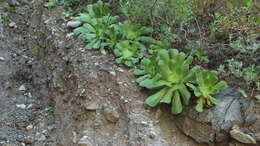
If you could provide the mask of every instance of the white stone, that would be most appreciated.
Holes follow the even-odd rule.
[[[124,70],[123,69],[119,67],[117,70],[120,72],[124,72]]]
[[[114,71],[110,71],[109,73],[114,76],[116,76],[116,72]]]
[[[79,140],[78,145],[81,146],[93,146],[93,144],[91,142],[90,138],[88,136],[84,136]]]
[[[16,28],[17,27],[15,22],[11,22],[10,24],[9,22],[9,27],[14,28]]]
[[[70,38],[75,34],[73,33],[68,33],[67,35],[66,33],[66,38]]]
[[[23,85],[22,84],[19,88],[19,91],[25,91],[26,89],[27,88]]]
[[[0,61],[5,61],[5,58],[4,57],[0,57]]]
[[[103,49],[101,49],[101,54],[106,55],[108,53]]]
[[[24,104],[16,104],[16,107],[23,109],[27,108],[26,107],[26,105]]]
[[[87,105],[85,105],[85,106],[87,110],[97,110],[101,108],[99,104],[97,104],[99,103],[95,101]]]
[[[73,21],[69,21],[67,24],[67,27],[74,28],[80,27],[79,26],[83,23],[79,21],[71,20]]]
[[[256,144],[256,142],[255,138],[254,138],[248,134],[242,132],[236,129],[234,129],[230,131],[230,133],[231,137],[242,143],[249,144]]]
[[[32,126],[31,124],[27,126],[26,129],[29,130],[33,129],[33,124]]]

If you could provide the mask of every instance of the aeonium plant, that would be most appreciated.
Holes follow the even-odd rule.
[[[218,73],[214,71],[202,70],[198,70],[200,71],[196,72],[196,79],[195,84],[188,83],[187,85],[191,88],[193,89],[195,95],[198,99],[195,107],[196,111],[201,112],[203,111],[203,107],[206,106],[213,106],[211,105],[216,104],[220,103],[220,100],[213,97],[212,95],[216,94],[220,92],[220,90],[227,88],[227,86],[226,82],[222,81],[218,82],[217,74]]]
[[[189,65],[190,65],[192,61],[192,57],[189,57],[175,49],[169,50],[160,50],[156,56],[151,58],[145,59],[141,65],[141,69],[135,71],[135,75],[143,75],[139,78],[137,80],[140,86],[150,89],[156,90],[157,92],[147,98],[145,102],[148,106],[154,107],[160,103],[171,104],[171,112],[174,114],[178,114],[182,112],[183,108],[183,104],[188,106],[191,95],[186,85],[186,84],[190,82],[195,81],[195,71],[199,68],[190,69]]]
[[[78,17],[74,18],[84,24],[80,27],[75,29],[74,32],[77,36],[78,34],[80,38],[87,43],[86,48],[89,49],[97,49],[95,50],[103,49],[111,46],[112,41],[107,43],[107,39],[108,37],[107,35],[113,26],[114,24],[118,22],[118,17],[116,16],[112,16],[109,12],[109,4],[107,3],[103,3],[103,2],[99,0],[97,3],[88,5],[87,8],[87,13],[81,13]]]
[[[100,0],[97,3],[91,4],[87,6],[87,13],[82,13],[77,17],[75,19],[84,23],[88,23],[92,20],[90,19],[97,19],[101,18],[105,16],[109,16],[110,15],[109,10],[109,5],[108,3],[104,3]]]
[[[211,106],[220,102],[221,101],[211,96],[218,93],[223,89],[227,88],[227,84],[223,81],[218,82],[217,74],[213,71],[201,70],[199,66],[196,66],[190,69],[190,65],[192,61],[192,57],[184,55],[186,54],[174,49],[170,50],[159,50],[157,54],[149,58],[145,58],[142,60],[140,68],[135,70],[133,74],[141,76],[137,80],[138,84],[141,86],[155,91],[155,93],[148,97],[144,102],[149,106],[154,107],[160,103],[171,104],[171,111],[173,114],[177,114],[181,113],[183,109],[183,105],[188,105],[191,98],[191,94],[189,89],[193,89],[195,96],[198,98],[195,109],[199,112],[202,112],[204,106]]]
[[[86,48],[89,49],[103,49],[109,45],[106,42],[107,37],[106,34],[109,29],[111,26],[113,24],[117,22],[117,17],[109,16],[104,16],[101,18],[94,18],[90,20],[87,21],[89,22],[82,24],[84,25],[80,27],[75,29],[74,32],[77,36],[78,34],[80,38],[87,43]]]
[[[117,63],[122,63],[129,67],[133,66],[135,64],[140,61],[140,60],[143,56],[143,55],[140,51],[139,46],[140,48],[139,43],[135,44],[136,43],[132,43],[126,40],[122,41],[120,41],[120,42],[116,44],[114,51],[115,56],[117,57],[116,60]]]

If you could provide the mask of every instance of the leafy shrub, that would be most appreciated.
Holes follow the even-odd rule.
[[[232,58],[232,59],[227,60],[228,64],[228,70],[234,75],[238,78],[242,77],[243,75],[243,74],[242,70],[241,70],[243,66],[243,62],[239,61],[236,61],[236,60]]]
[[[246,0],[243,2],[248,1],[248,3],[244,3],[240,1],[232,1],[234,2],[225,1],[224,7],[225,6],[227,7],[223,8],[221,9],[223,10],[216,11],[215,10],[214,17],[215,15],[214,20],[211,24],[211,29],[214,31],[218,31],[227,32],[231,30],[247,30],[252,28],[255,26],[259,25],[260,21],[256,14],[257,14],[257,10],[253,5],[252,0]]]
[[[205,62],[208,63],[209,61],[208,56],[208,52],[205,50],[200,49],[200,43],[202,42],[198,41],[194,41],[189,43],[184,47],[188,50],[190,56],[192,56],[197,60],[201,62]]]
[[[260,52],[260,41],[258,40],[259,34],[255,33],[257,32],[251,31],[246,33],[246,36],[240,37],[240,36],[236,39],[230,42],[229,45],[232,49],[242,54],[247,55],[254,55],[257,51],[258,49]],[[231,40],[234,39],[231,35]]]
[[[203,111],[203,105],[212,106],[212,104],[217,104],[221,101],[211,96],[212,95],[219,93],[220,90],[227,88],[227,84],[223,81],[217,83],[218,79],[217,78],[217,73],[213,71],[201,70],[203,71],[200,71],[196,72],[196,82],[194,82],[198,84],[198,86],[188,83],[187,85],[191,88],[192,88],[196,97],[198,97],[197,103],[196,108],[195,106],[196,111],[201,112]]]
[[[243,67],[243,62],[239,61],[236,60],[232,58],[232,59],[227,60],[228,64],[227,63],[228,69],[228,73],[232,74],[236,77],[245,80],[247,85],[251,85],[255,84],[257,88],[258,91],[260,87],[260,76],[259,78],[260,70],[260,66],[257,66],[254,64],[249,67]]]
[[[182,25],[182,26],[186,25],[195,18],[192,9],[192,0],[163,0],[159,1],[143,0],[127,0],[129,1],[120,0],[119,3],[119,8],[126,18],[133,20],[135,20],[143,24],[147,24],[151,22],[153,18],[151,17],[154,17],[159,20],[165,21],[166,20],[171,23],[178,24]],[[147,11],[148,13],[150,15],[147,15]]]
[[[243,70],[243,78],[249,86],[250,85],[251,85],[255,83],[256,87],[257,85],[257,90],[260,90],[260,66],[251,65],[253,66],[245,68]]]

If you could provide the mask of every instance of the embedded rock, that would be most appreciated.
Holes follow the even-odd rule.
[[[116,123],[119,119],[120,116],[116,109],[112,108],[105,108],[104,112],[105,112],[106,119],[111,122],[114,123]]]
[[[240,94],[236,89],[228,88],[222,91],[218,94],[214,96],[221,100],[221,103],[211,108],[205,110],[201,113],[196,112],[194,108],[187,108],[185,112],[177,117],[176,120],[177,120],[176,124],[182,132],[191,137],[195,140],[200,143],[209,143],[207,144],[218,142],[222,142],[226,141],[229,137],[229,132],[231,128],[235,125],[242,125],[246,123],[246,118],[253,122],[260,119],[258,115],[249,115],[245,113],[257,113],[253,111],[260,108],[252,108],[255,103],[249,99],[240,98]],[[249,110],[252,112],[247,112]],[[257,132],[258,130],[254,131]]]

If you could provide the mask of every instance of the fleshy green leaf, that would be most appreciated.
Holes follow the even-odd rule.
[[[174,114],[180,114],[181,113],[183,109],[179,93],[180,92],[176,91],[175,90],[173,100],[172,101],[171,112]]]
[[[163,98],[162,98],[160,102],[163,103],[170,104],[172,100],[173,94],[173,92],[178,88],[173,87],[171,88],[169,88]]]
[[[203,111],[203,98],[199,98],[197,101],[197,103],[196,108],[195,106],[196,111],[201,112]]]
[[[167,88],[164,88],[162,89],[158,92],[147,98],[145,101],[146,104],[152,107],[154,107],[159,103],[161,99],[165,94],[167,90]]]
[[[179,88],[180,93],[183,98],[182,98],[185,105],[188,105],[189,103],[189,102],[191,95],[186,86],[184,85]]]

